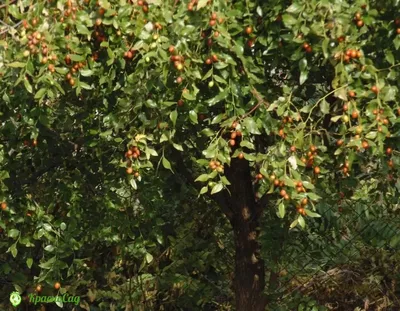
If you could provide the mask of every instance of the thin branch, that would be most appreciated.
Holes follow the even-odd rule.
[[[7,29],[1,31],[0,34],[0,35],[5,33],[9,31],[10,28],[16,28],[23,22],[21,21],[16,24],[12,26],[10,26],[6,24],[8,28],[5,28]]]
[[[13,3],[17,1],[18,0],[10,0],[9,2],[4,4],[0,5],[0,9],[1,9],[8,6]]]
[[[258,101],[258,103],[248,112],[239,118],[238,121],[242,120],[253,113],[256,109],[258,109],[260,105],[264,105],[267,109],[269,105],[269,102],[265,101],[257,91],[256,91],[254,87],[251,91],[251,93],[255,96]]]

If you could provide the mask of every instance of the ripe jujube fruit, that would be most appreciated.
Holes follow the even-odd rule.
[[[245,28],[246,35],[247,33],[248,35],[252,33],[253,31],[252,27],[249,26]]]

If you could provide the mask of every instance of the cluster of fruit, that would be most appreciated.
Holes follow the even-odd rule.
[[[134,171],[132,167],[132,159],[135,160],[139,158],[141,154],[141,153],[138,147],[136,146],[132,146],[126,151],[125,156],[128,160],[127,161],[127,168],[126,170],[127,174],[131,175],[132,173],[134,176],[134,177],[138,178],[140,175],[138,171]]]
[[[357,12],[354,17],[354,21],[357,26],[357,27],[362,28],[360,27],[364,26],[364,23],[362,19],[361,13]]]
[[[24,146],[28,147],[30,146],[30,142],[28,140],[24,140],[23,145],[24,143]],[[38,140],[34,139],[32,141],[32,146],[35,147],[36,147],[38,142],[36,141]]]
[[[182,71],[184,68],[184,61],[185,61],[184,57],[180,55],[176,55],[177,53],[177,52],[175,47],[171,45],[168,50],[171,55],[170,57],[170,61],[173,62],[174,66],[178,71]],[[176,81],[178,84],[182,83],[183,79],[181,76],[178,76],[176,80]]]
[[[213,63],[214,63],[218,62],[218,58],[217,55],[213,54],[213,55],[210,56],[212,57],[208,57],[205,61],[205,64],[210,65]]]
[[[306,163],[306,167],[311,168],[314,164],[314,159],[317,154],[317,147],[311,144],[310,149],[301,159],[301,160],[305,165]],[[315,174],[319,174],[320,172],[320,168],[317,166],[314,167],[314,172]]]
[[[310,44],[306,42],[302,44],[304,45],[302,46],[304,50],[308,53],[311,53],[312,52],[312,48]]]
[[[142,7],[142,10],[144,13],[148,13],[149,9],[148,3],[147,2],[142,0],[138,0],[137,2],[138,6]]]
[[[71,86],[74,86],[75,84],[75,79],[73,78],[73,74],[77,73],[78,71],[82,69],[86,66],[86,62],[75,62],[73,65],[72,62],[71,57],[68,53],[65,58],[64,60],[66,64],[66,65],[71,66],[70,71],[70,72],[66,74],[66,79]]]
[[[223,173],[224,171],[224,167],[220,162],[215,160],[211,160],[209,163],[209,168],[214,171],[216,171],[220,173]]]
[[[67,7],[64,11],[64,17],[62,17],[61,16],[60,22],[64,22],[64,18],[65,16],[66,18],[71,17],[73,21],[74,20],[76,19],[76,12],[78,11],[78,7],[74,5],[74,4],[71,0],[67,0],[66,3],[66,7]]]
[[[238,123],[234,121],[231,127],[233,131],[230,134],[229,144],[232,148],[233,147],[236,145],[236,140],[242,137],[242,132],[240,130],[236,130]]]
[[[359,50],[353,49],[349,49],[345,52],[344,56],[344,60],[347,62],[348,62],[352,59],[357,59],[362,57],[362,52]]]
[[[224,20],[221,16],[219,19],[216,12],[213,12],[210,17],[209,24],[212,28],[213,27],[217,24],[217,20],[219,24],[221,24],[225,21]]]
[[[136,51],[133,49],[131,49],[125,52],[124,53],[124,57],[126,60],[130,60],[133,59],[134,55],[135,56]]]

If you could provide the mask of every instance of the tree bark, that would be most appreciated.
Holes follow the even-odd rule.
[[[264,262],[260,255],[261,247],[257,240],[259,233],[259,221],[262,211],[261,206],[257,205],[253,189],[250,168],[246,160],[232,159],[231,166],[226,168],[226,174],[231,184],[229,188],[230,194],[228,201],[233,214],[230,220],[233,228],[236,252],[235,259],[235,269],[234,286],[236,311],[264,311],[267,303],[264,293],[265,283],[265,271]]]

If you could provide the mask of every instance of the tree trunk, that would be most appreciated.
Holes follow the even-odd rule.
[[[257,240],[259,233],[259,220],[262,211],[260,206],[256,205],[255,195],[253,189],[250,169],[247,161],[232,158],[231,167],[226,169],[226,174],[231,183],[229,190],[230,194],[227,199],[232,215],[230,220],[234,231],[234,236],[236,252],[235,261],[235,267],[234,288],[236,304],[236,311],[264,311],[266,306],[266,300],[263,293],[265,286],[265,271],[264,262],[260,256],[261,247]]]

